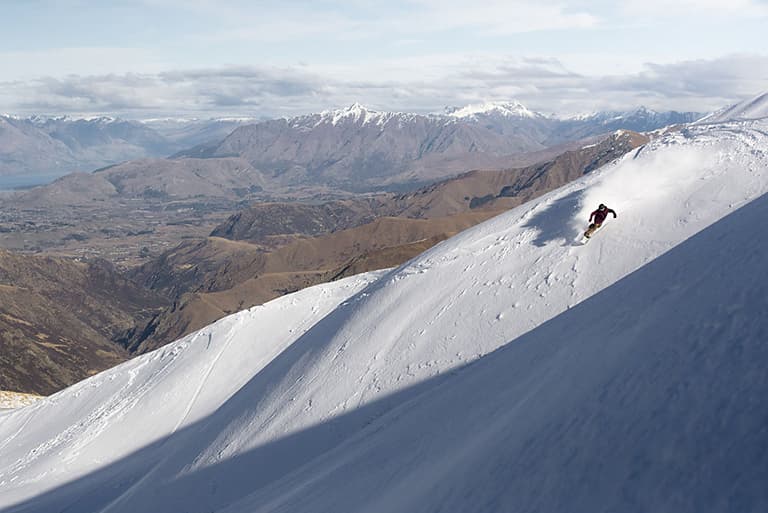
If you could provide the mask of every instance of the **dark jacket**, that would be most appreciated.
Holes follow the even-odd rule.
[[[608,214],[611,213],[613,214],[614,218],[616,218],[616,212],[610,208],[606,208],[602,210],[598,209],[591,213],[589,220],[591,223],[594,216],[594,224],[600,225],[604,222]]]

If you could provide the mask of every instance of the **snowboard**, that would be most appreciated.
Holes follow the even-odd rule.
[[[584,245],[588,243],[590,239],[594,237],[597,232],[601,230],[605,226],[605,222],[601,227],[596,228],[592,233],[590,237],[587,237],[583,232],[579,241],[579,245]]]

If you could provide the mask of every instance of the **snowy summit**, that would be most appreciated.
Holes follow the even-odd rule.
[[[369,109],[356,102],[350,106],[342,109],[329,110],[319,113],[319,120],[316,124],[327,123],[334,125],[347,121],[358,124],[363,125],[371,123],[376,124],[383,124],[387,119],[393,115],[392,113],[378,112]]]
[[[522,104],[516,101],[510,102],[487,102],[469,105],[462,108],[447,108],[446,111],[450,116],[457,118],[474,118],[481,116],[497,115],[502,117],[513,118],[532,118],[541,117],[541,115],[530,110]]]
[[[679,513],[768,511],[768,433],[765,428],[768,350],[768,231],[760,228],[768,218],[768,121],[693,126],[670,133],[581,179],[453,237],[397,269],[366,274],[303,290],[226,318],[176,342],[100,374],[20,410],[0,413],[0,509],[5,512],[312,512],[630,512],[671,511]],[[585,246],[575,244],[599,202],[617,211]]]

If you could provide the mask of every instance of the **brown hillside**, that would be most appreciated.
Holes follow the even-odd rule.
[[[84,263],[47,257],[22,256],[0,250],[0,389],[15,391],[48,394],[128,359],[128,352],[116,342],[135,327],[136,322],[144,323],[165,304],[155,293],[141,289],[119,275],[111,265],[103,261]]]

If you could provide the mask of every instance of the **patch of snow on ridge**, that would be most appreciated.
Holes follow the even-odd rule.
[[[388,112],[380,112],[371,110],[356,102],[352,105],[346,108],[327,111],[323,111],[318,117],[317,124],[328,123],[335,126],[342,122],[347,121],[362,125],[372,124],[383,125],[386,121],[399,114]]]
[[[333,126],[337,126],[346,122],[350,122],[360,126],[372,125],[382,126],[394,119],[405,121],[420,117],[416,114],[373,111],[358,103],[352,105],[342,109],[327,110],[317,114],[313,114],[284,119],[288,122],[290,126],[303,130],[311,129],[326,124]]]

